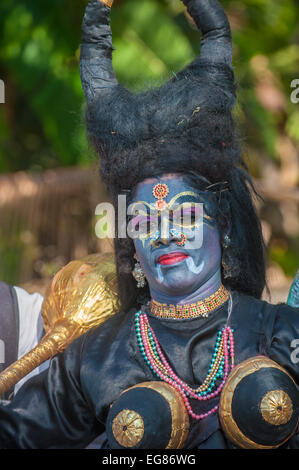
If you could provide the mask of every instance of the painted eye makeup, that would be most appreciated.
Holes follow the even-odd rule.
[[[185,203],[180,206],[172,212],[170,218],[173,224],[185,228],[193,228],[201,224],[203,219],[203,205],[199,204]]]
[[[139,236],[147,236],[153,233],[157,230],[158,226],[158,217],[156,216],[144,215],[138,215],[134,217],[133,217],[130,222],[131,227],[134,232],[138,232]]]

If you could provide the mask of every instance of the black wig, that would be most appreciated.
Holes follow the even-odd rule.
[[[112,41],[109,6],[99,0],[91,0],[87,6],[83,24],[83,36],[81,48],[80,69],[82,84],[87,101],[86,120],[88,137],[99,155],[101,176],[115,204],[117,204],[117,195],[125,192],[130,197],[137,184],[146,178],[158,176],[167,173],[184,173],[198,189],[213,192],[217,200],[217,220],[223,243],[222,267],[223,283],[228,287],[260,298],[265,285],[265,266],[264,247],[260,223],[252,201],[254,189],[242,157],[232,112],[236,99],[234,75],[232,65],[232,44],[230,27],[225,13],[217,0],[183,0],[202,35],[200,56],[168,82],[160,87],[141,93],[132,93],[120,84],[115,77],[112,64]],[[120,295],[125,309],[150,296],[148,287],[138,291],[131,273],[134,266],[134,245],[131,239],[116,238],[115,247]]]

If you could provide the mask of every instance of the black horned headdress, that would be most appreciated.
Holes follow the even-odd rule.
[[[220,188],[217,221],[223,238],[228,235],[231,241],[230,246],[223,249],[224,264],[229,267],[228,284],[232,287],[259,297],[265,284],[265,273],[263,244],[260,224],[253,205],[249,188],[252,184],[242,158],[233,116],[233,110],[236,100],[236,91],[232,60],[232,42],[230,26],[225,12],[217,0],[182,0],[201,34],[200,54],[193,62],[161,86],[139,93],[132,92],[119,83],[114,73],[112,62],[112,35],[110,27],[110,12],[113,0],[90,0],[86,8],[83,24],[80,64],[80,71],[83,89],[87,100],[86,121],[88,138],[99,155],[101,176],[111,196],[116,200],[116,196],[124,191],[129,194],[139,181],[166,173],[183,173],[203,177],[210,188]]]
[[[200,56],[187,67],[162,86],[142,93],[133,93],[118,83],[114,73],[112,62],[112,36],[110,26],[110,9],[108,5],[98,0],[91,0],[87,6],[83,24],[83,34],[81,50],[80,69],[83,88],[87,101],[86,119],[88,135],[100,155],[102,174],[107,187],[117,192],[124,188],[130,188],[140,178],[151,174],[155,169],[177,171],[193,168],[214,181],[215,166],[219,167],[217,173],[228,173],[227,163],[234,164],[239,155],[231,113],[235,102],[235,87],[232,66],[232,46],[230,26],[224,11],[217,0],[184,0],[189,13],[202,33]],[[190,152],[191,146],[195,151]]]

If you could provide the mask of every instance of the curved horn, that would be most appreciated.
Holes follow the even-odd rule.
[[[230,66],[232,62],[232,41],[230,25],[225,12],[220,4],[217,0],[182,0],[187,7],[188,12],[195,22],[197,26],[202,33],[201,49],[200,56],[200,61],[207,61],[211,63],[225,63]]]
[[[80,56],[80,73],[83,89],[88,103],[93,101],[103,90],[117,86],[118,82],[115,76],[112,63],[112,35],[110,25],[110,9],[114,0],[92,0],[87,4],[82,26],[82,40]],[[232,60],[232,43],[230,26],[226,15],[223,9],[217,0],[182,0],[192,18],[203,35],[201,45],[200,61],[207,61],[210,63],[225,63],[231,66]]]
[[[166,147],[162,145],[160,139],[171,135],[179,139],[183,135],[197,145],[209,141],[209,145],[217,146],[216,142],[234,142],[234,130],[230,113],[235,102],[235,85],[232,67],[232,46],[230,26],[226,14],[217,0],[182,0],[202,33],[202,47],[198,58],[160,87],[138,93],[131,92],[116,81],[112,65],[112,36],[110,26],[109,7],[98,0],[91,0],[87,6],[83,26],[83,39],[80,68],[83,87],[87,98],[86,121],[87,132],[89,140],[101,158],[101,174],[108,188],[116,187],[128,189],[127,176],[133,174],[131,166],[137,161],[134,152],[137,147],[151,141],[157,143],[157,158],[161,159]],[[206,136],[215,135],[212,143]],[[151,164],[149,159],[148,164],[149,169]]]
[[[99,0],[92,0],[87,4],[82,26],[82,42],[80,52],[80,73],[83,91],[88,102],[93,101],[96,95],[100,94],[101,90],[116,86],[118,83],[115,77],[112,62],[112,53],[113,49],[112,42],[112,35],[110,25],[110,8],[113,4],[113,0],[106,0],[106,2]]]

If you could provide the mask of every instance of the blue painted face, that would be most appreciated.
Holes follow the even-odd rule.
[[[147,228],[140,231],[141,235],[134,240],[136,254],[145,274],[153,298],[171,304],[175,298],[192,297],[193,293],[199,292],[204,285],[204,291],[213,293],[219,286],[221,275],[221,252],[220,237],[216,222],[211,216],[211,199],[208,193],[197,191],[183,175],[177,174],[166,174],[160,177],[145,180],[137,186],[132,203],[141,204],[144,209],[130,220],[131,225],[135,230],[142,226]]]

